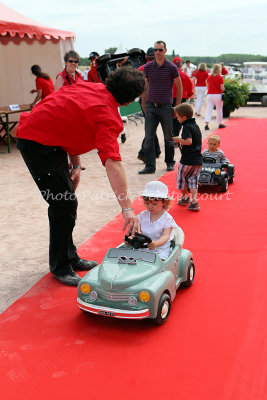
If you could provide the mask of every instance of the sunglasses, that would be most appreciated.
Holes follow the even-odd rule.
[[[73,60],[69,59],[68,61],[67,59],[67,62],[72,63],[78,63],[78,60]]]
[[[163,52],[164,49],[162,48],[154,48],[154,52]]]

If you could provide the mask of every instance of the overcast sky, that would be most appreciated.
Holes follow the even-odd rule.
[[[176,54],[191,56],[215,56],[225,53],[238,53],[267,55],[267,0],[242,0],[237,1],[229,0],[216,1],[204,0],[191,0],[187,1],[169,0],[135,0],[131,1],[123,0],[45,0],[41,1],[25,0],[2,0],[5,4],[24,15],[50,27],[74,32],[76,36],[75,49],[82,57],[86,57],[92,51],[96,51],[103,55],[105,49],[122,45],[128,50],[135,47],[145,50],[157,40],[165,40],[169,55],[174,49]]]

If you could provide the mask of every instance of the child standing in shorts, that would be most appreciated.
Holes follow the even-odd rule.
[[[181,158],[178,166],[177,179],[177,187],[181,192],[182,196],[177,204],[183,206],[187,205],[188,210],[199,211],[200,209],[197,198],[198,190],[198,180],[202,165],[202,156],[201,152],[202,144],[202,135],[199,127],[196,123],[193,117],[193,109],[188,103],[182,103],[174,108],[175,113],[179,122],[182,124],[183,128],[181,138],[177,137],[173,137],[173,140],[181,145]],[[188,194],[189,191],[191,194],[191,200]]]

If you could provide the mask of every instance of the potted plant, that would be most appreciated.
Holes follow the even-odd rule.
[[[249,85],[246,83],[241,83],[239,78],[235,79],[227,78],[224,80],[225,92],[224,90],[223,111],[223,118],[229,117],[231,112],[240,107],[245,105],[248,99],[250,91],[249,90]]]

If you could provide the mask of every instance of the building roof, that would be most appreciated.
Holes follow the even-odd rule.
[[[13,37],[17,34],[21,39],[25,36],[32,38],[36,37],[39,41],[43,37],[47,39],[53,38],[60,39],[75,38],[75,34],[73,32],[60,30],[48,27],[37,22],[17,12],[4,4],[0,1],[0,35],[3,36],[11,35]]]

